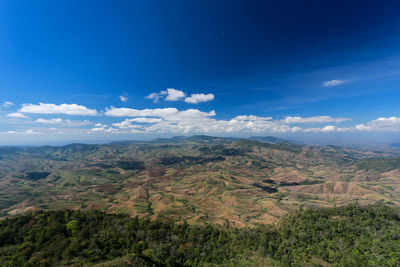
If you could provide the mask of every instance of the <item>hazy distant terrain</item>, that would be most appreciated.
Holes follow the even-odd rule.
[[[60,147],[47,146],[24,148],[0,147],[0,213],[2,217],[39,209],[69,209],[100,210],[112,213],[120,213],[153,219],[181,221],[197,223],[228,224],[235,227],[251,226],[276,222],[281,217],[302,207],[330,207],[354,203],[363,204],[384,203],[390,206],[400,206],[400,159],[395,151],[369,151],[326,146],[309,146],[291,143],[285,140],[259,137],[248,139],[222,138],[203,136],[157,139],[152,142],[116,142],[105,145],[72,144]]]

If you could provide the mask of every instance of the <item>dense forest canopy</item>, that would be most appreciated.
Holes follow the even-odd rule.
[[[386,206],[378,205],[364,207],[350,205],[345,207],[324,208],[301,210],[286,216],[276,226],[262,226],[251,228],[232,228],[227,225],[223,226],[178,224],[171,222],[150,221],[146,219],[132,218],[126,215],[108,214],[98,211],[73,211],[69,210],[49,211],[39,211],[6,219],[0,222],[0,265],[5,266],[58,266],[62,265],[83,266],[97,264],[101,266],[262,266],[270,265],[291,266],[400,266],[400,219],[398,211]]]

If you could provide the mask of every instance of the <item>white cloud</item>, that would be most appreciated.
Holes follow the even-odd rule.
[[[298,132],[302,130],[302,128],[298,127],[292,127],[292,132]]]
[[[370,121],[365,124],[360,124],[353,127],[357,130],[362,131],[400,131],[400,118],[398,117],[393,116],[387,118],[383,117]]]
[[[147,96],[146,98],[148,99],[152,99],[154,103],[155,103],[159,102],[160,98],[166,101],[175,101],[184,100],[184,102],[192,104],[195,104],[203,102],[207,102],[213,100],[215,96],[211,93],[207,94],[201,93],[194,93],[187,97],[186,96],[185,92],[172,88],[167,88],[167,89],[158,93],[153,93]]]
[[[321,132],[332,132],[337,130],[338,128],[335,126],[330,125],[323,127],[321,130]]]
[[[114,131],[115,130],[116,132],[116,129],[112,128],[105,124],[100,123],[96,123],[94,128],[90,129],[90,132],[107,132],[109,133]]]
[[[167,89],[167,93],[165,99],[165,100],[170,101],[177,101],[185,97],[185,93],[183,91],[174,89],[173,88],[169,88]]]
[[[121,129],[133,129],[137,132],[146,133],[219,133],[246,132],[252,132],[256,133],[261,132],[294,132],[302,130],[298,127],[291,127],[278,121],[272,121],[270,117],[260,117],[252,115],[242,115],[229,120],[218,120],[213,118],[216,114],[214,110],[208,112],[204,112],[197,109],[189,109],[180,111],[175,108],[155,109],[150,109],[140,110],[125,108],[116,108],[112,107],[106,110],[105,115],[119,117],[138,117],[131,119],[126,119],[118,123],[112,125]],[[139,124],[138,123],[144,123],[148,123],[147,125]]]
[[[14,105],[15,104],[9,101],[7,101],[3,103],[3,107],[5,107],[6,108]]]
[[[94,109],[89,109],[86,107],[81,105],[73,104],[60,104],[62,105],[51,104],[39,103],[39,105],[29,104],[24,104],[22,108],[18,111],[23,113],[44,114],[57,114],[76,115],[80,115],[91,116],[96,115],[98,114],[96,110]]]
[[[163,117],[164,118],[168,120],[172,120],[176,121],[183,120],[193,120],[206,118],[211,117],[216,115],[215,111],[213,110],[209,112],[203,112],[197,109],[186,109],[188,110],[179,111],[175,114],[169,114]]]
[[[10,113],[6,115],[7,117],[14,118],[29,118],[29,117],[21,113],[17,112],[13,113]]]
[[[132,117],[147,116],[160,117],[165,116],[169,114],[177,114],[178,110],[176,108],[172,108],[150,109],[146,109],[140,110],[128,108],[118,108],[112,107],[110,108],[106,108],[104,115],[108,116],[117,117]]]
[[[59,124],[64,122],[64,120],[60,118],[46,119],[40,118],[36,120],[37,123],[52,124]]]
[[[352,127],[339,127],[331,125],[328,125],[323,127],[317,128],[304,128],[300,130],[303,132],[321,133],[336,132],[345,132],[352,131],[355,129]]]
[[[0,134],[5,135],[34,135],[41,134],[41,133],[31,129],[26,129],[28,130],[16,131],[12,130],[5,132],[0,132]]]
[[[1,132],[0,133],[0,134],[5,135],[12,134],[10,135],[15,134],[17,133],[17,131],[9,130],[11,131]]]
[[[158,118],[153,118],[141,117],[137,117],[139,118],[127,119],[127,121],[143,123],[154,123],[162,121],[162,119]]]
[[[121,132],[117,129],[110,127],[107,126],[107,125],[103,125],[99,127],[92,128],[89,133],[93,132],[97,132],[112,133],[119,133]]]
[[[77,127],[84,126],[92,124],[92,122],[86,120],[82,121],[71,120],[58,118],[46,119],[40,118],[35,121],[36,123],[49,124],[61,124],[69,126],[73,126]]]
[[[173,133],[201,133],[208,134],[231,133],[295,133],[299,132],[312,133],[326,133],[356,131],[400,131],[400,118],[395,116],[389,117],[382,117],[368,122],[346,127],[339,127],[337,124],[351,119],[345,118],[326,116],[314,116],[308,117],[288,116],[283,119],[274,119],[268,116],[240,115],[226,119],[217,119],[215,110],[203,111],[196,109],[179,110],[175,108],[139,109],[110,107],[105,109],[103,114],[109,117],[122,118],[120,121],[115,121],[105,125],[101,122],[96,123],[92,129],[79,129],[82,131],[93,133],[123,133],[127,134],[132,133],[154,134]],[[97,114],[97,110],[90,110],[85,107],[74,104],[70,105],[65,104],[61,105],[47,104],[42,103],[38,105],[24,105],[21,109],[21,111],[33,113],[42,113],[51,114],[51,112],[63,114],[80,114],[88,112],[93,115]],[[50,127],[55,127],[61,125],[70,127],[88,125],[93,123],[86,120],[82,121],[75,121],[62,118],[39,118],[29,122],[36,123],[46,124]],[[35,130],[29,129],[26,130],[2,132],[1,134],[40,134]],[[309,123],[317,123],[322,125],[316,128],[292,126],[292,124],[306,124]],[[20,112],[6,114],[6,116],[14,118],[27,118],[27,116]],[[11,122],[18,123],[18,119]],[[50,131],[48,127],[46,130]]]
[[[139,110],[135,109],[125,108],[119,108],[111,107],[105,111],[104,115],[108,116],[117,117],[157,117],[165,119],[163,120],[175,121],[179,121],[192,120],[204,118],[211,117],[216,115],[215,111],[213,110],[209,112],[203,112],[197,109],[189,109],[181,111],[175,108],[148,109]],[[136,122],[147,122],[142,118],[135,118]],[[147,118],[148,122],[150,118]]]
[[[198,94],[191,94],[191,96],[189,97],[187,97],[183,100],[187,103],[196,104],[202,102],[206,102],[210,101],[214,99],[214,95],[210,93],[211,94],[205,94],[202,93]]]
[[[338,123],[351,120],[352,119],[346,118],[335,118],[328,116],[319,116],[305,117],[293,116],[289,116],[282,120],[285,123],[291,124],[298,123],[326,123],[333,122]]]
[[[123,95],[120,95],[119,97],[122,103],[123,102],[127,102],[128,101],[128,97]]]
[[[100,131],[104,131],[105,129],[105,127],[94,127],[96,128],[92,128],[91,131],[96,132]]]
[[[158,103],[160,98],[161,98],[164,96],[160,93],[151,93],[151,94],[145,97],[145,98],[150,99],[152,99],[154,103]]]
[[[340,85],[346,82],[345,80],[341,80],[333,79],[335,80],[324,81],[322,85],[324,87],[332,87]]]
[[[140,118],[126,119],[119,123],[113,123],[112,125],[119,128],[123,129],[130,128],[142,128],[145,126],[137,124],[131,124],[135,122],[140,123],[148,123],[148,124],[160,122],[163,120],[160,118],[154,118],[138,117]]]
[[[30,129],[26,130],[23,132],[28,135],[32,135],[39,134],[41,133],[34,130]]]
[[[355,130],[362,131],[370,131],[372,130],[371,127],[364,124],[357,124],[359,125],[355,125],[354,128]]]
[[[180,100],[185,97],[185,93],[183,91],[171,88],[167,88],[167,90],[162,91],[158,93],[153,93],[147,96],[146,98],[149,99],[153,99],[153,102],[156,103],[161,99],[164,98],[164,100],[169,101],[176,101]]]
[[[131,119],[131,121],[145,123],[154,123],[159,122],[162,120],[158,118],[152,118],[140,117],[138,118]]]
[[[342,132],[367,131],[395,132],[400,131],[400,118],[393,116],[391,117],[381,117],[377,119],[369,121],[370,122],[355,125],[350,127],[339,127],[331,125],[326,126],[319,128],[305,128],[301,130],[304,132],[312,132],[316,133],[325,132]]]
[[[237,120],[242,121],[246,120],[253,121],[261,121],[270,120],[273,118],[271,117],[262,117],[251,115],[239,115],[241,116],[237,116],[232,119],[233,120]]]
[[[118,128],[124,129],[129,128],[142,128],[142,126],[141,125],[133,124],[131,123],[134,122],[132,119],[125,119],[125,120],[119,123],[113,123],[112,125]]]
[[[87,120],[80,121],[72,120],[65,120],[65,121],[69,126],[73,126],[77,127],[90,125],[93,123]]]

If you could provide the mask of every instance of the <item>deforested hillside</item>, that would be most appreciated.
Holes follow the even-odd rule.
[[[151,142],[116,142],[104,145],[73,144],[59,147],[2,148],[0,164],[0,216],[5,217],[33,210],[76,209],[105,211],[111,213],[122,213],[143,218],[201,223],[226,224],[236,227],[254,226],[273,223],[283,216],[300,208],[317,207],[330,207],[355,203],[368,204],[379,202],[394,206],[400,205],[400,175],[398,161],[393,151],[378,152],[328,146],[310,146],[291,143],[287,141],[262,142],[255,140],[195,136],[160,139]]]

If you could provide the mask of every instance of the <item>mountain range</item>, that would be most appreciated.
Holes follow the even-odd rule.
[[[58,147],[50,146],[17,148],[13,147],[0,147],[0,216],[6,217],[34,210],[55,210],[59,209],[100,210],[110,213],[123,213],[131,216],[177,222],[226,224],[236,227],[243,227],[274,223],[284,216],[301,208],[339,206],[356,203],[361,204],[385,203],[392,206],[400,206],[400,161],[397,150],[374,151],[332,146],[308,146],[273,137],[256,137],[245,139],[204,136],[191,136],[155,140],[150,142],[124,141],[101,145],[73,144]]]

